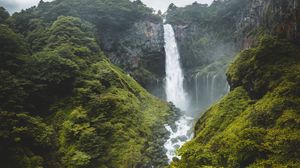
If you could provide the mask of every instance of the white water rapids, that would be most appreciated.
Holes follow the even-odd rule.
[[[185,91],[183,86],[184,78],[182,70],[180,63],[180,57],[176,42],[175,35],[174,31],[171,25],[167,24],[164,27],[165,49],[166,55],[166,85],[165,89],[166,93],[167,101],[171,102],[177,107],[181,110],[186,113],[189,107],[189,103],[187,94]],[[193,118],[183,114],[178,121],[175,122],[176,129],[173,130],[169,125],[165,125],[166,128],[171,134],[168,140],[164,146],[167,150],[166,154],[170,163],[174,157],[178,157],[176,154],[176,150],[181,147],[184,143],[192,138],[192,134]]]

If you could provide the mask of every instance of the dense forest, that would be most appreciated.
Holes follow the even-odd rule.
[[[176,116],[174,107],[147,93],[141,86],[122,70],[110,63],[102,51],[96,36],[98,31],[116,31],[126,28],[136,20],[145,17],[152,17],[151,10],[140,4],[127,1],[90,1],[90,3],[76,0],[72,1],[55,1],[51,3],[41,3],[37,6],[10,16],[5,9],[1,7],[1,25],[0,30],[1,54],[0,115],[1,131],[0,136],[1,152],[0,167],[113,167],[125,167],[146,166],[150,163],[157,166],[166,164],[166,156],[160,156],[163,151],[163,143],[167,133],[162,124],[170,122]]]
[[[275,168],[279,167],[300,168],[300,0],[269,0],[214,0],[211,5],[196,3],[181,8],[171,3],[165,14],[155,13],[154,9],[147,7],[142,1],[116,0],[55,0],[49,3],[41,0],[37,6],[11,14],[0,4],[0,168],[168,168],[188,168],[217,167],[234,168],[255,167]],[[190,103],[187,112],[179,109],[176,103],[170,101],[166,92],[166,57],[167,53],[164,24],[172,25],[180,56],[180,66],[184,77],[183,86]],[[170,139],[173,132],[180,130],[179,118],[187,114],[192,116],[194,123],[188,133],[193,136],[191,140],[183,136]],[[182,146],[177,146],[176,157],[168,160],[166,144],[169,138],[171,142],[188,141]]]

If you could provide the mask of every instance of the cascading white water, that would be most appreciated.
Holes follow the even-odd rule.
[[[180,57],[175,37],[174,31],[171,25],[167,24],[164,27],[165,48],[166,56],[166,92],[167,100],[171,102],[175,105],[182,110],[186,111],[188,107],[188,101],[186,92],[184,90],[183,86],[184,78],[180,63]]]
[[[176,42],[174,31],[171,25],[167,24],[164,27],[165,49],[166,53],[166,89],[165,87],[166,93],[167,101],[172,102],[175,106],[179,108],[185,112],[188,110],[189,104],[187,93],[185,91],[183,86],[184,78],[182,70],[180,63],[180,57]],[[176,129],[174,131],[169,125],[165,125],[166,128],[171,134],[164,146],[167,150],[166,154],[169,160],[169,162],[172,161],[173,157],[176,157],[176,150],[181,147],[184,143],[192,138],[192,133],[191,129],[193,125],[193,118],[187,116],[187,115],[183,114],[178,121],[175,122]]]

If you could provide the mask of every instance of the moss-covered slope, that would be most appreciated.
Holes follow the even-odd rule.
[[[158,80],[162,80],[165,75],[164,65],[165,65],[164,41],[163,36],[163,23],[162,18],[154,14],[152,9],[149,8],[140,1],[118,0],[57,0],[49,2],[41,2],[36,6],[14,14],[10,19],[11,24],[16,30],[24,35],[33,51],[39,51],[39,41],[43,42],[38,35],[43,33],[43,26],[55,21],[60,16],[70,16],[79,18],[92,24],[95,37],[101,49],[112,63],[118,66],[128,73],[144,87],[153,93],[155,89],[162,90],[162,86],[156,86]],[[34,26],[39,26],[37,30]]]
[[[128,167],[153,165],[160,167],[167,163],[167,159],[164,155],[163,148],[164,140],[167,133],[163,126],[172,114],[171,109],[168,104],[161,101],[149,94],[130,77],[123,73],[122,71],[105,60],[92,64],[89,75],[82,79],[75,89],[73,96],[62,100],[51,106],[52,117],[43,118],[27,113],[19,113],[0,111],[1,128],[0,135],[1,149],[0,147],[1,154],[0,165],[6,167],[34,167],[38,166],[47,167]]]
[[[70,168],[106,168],[149,167],[153,166],[160,167],[167,165],[167,159],[163,145],[166,140],[168,132],[163,125],[171,122],[170,118],[175,116],[173,111],[169,104],[158,99],[151,95],[126,73],[109,62],[98,45],[93,30],[93,25],[79,18],[67,16],[59,16],[55,21],[46,23],[41,19],[31,19],[31,28],[27,30],[25,34],[18,33],[13,25],[17,24],[11,17],[4,21],[0,26],[0,116],[0,168],[34,168],[38,167],[51,168],[65,167]],[[6,24],[8,21],[11,25]]]
[[[65,166],[72,167],[79,167],[83,166],[94,167],[128,167],[152,165],[159,167],[166,163],[165,157],[162,149],[164,137],[167,133],[162,126],[170,116],[171,110],[169,106],[149,94],[130,77],[126,75],[119,69],[111,64],[106,60],[93,64],[88,73],[90,77],[80,82],[81,87],[76,89],[76,95],[70,99],[69,106],[62,106],[52,119],[54,125],[58,134],[58,138],[59,150],[63,156],[62,161]]]
[[[211,107],[201,118],[197,123],[195,129],[195,138],[179,150],[183,158],[179,161],[174,161],[171,166],[180,168],[203,167],[230,167],[234,168],[241,167],[300,167],[300,112],[300,51],[299,47],[292,44],[284,40],[272,37],[263,37],[257,47],[243,51],[239,54],[234,62],[230,67],[227,74],[231,85],[231,92],[220,101]]]

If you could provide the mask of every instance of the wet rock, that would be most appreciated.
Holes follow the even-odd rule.
[[[182,142],[187,141],[188,138],[185,136],[181,136],[177,138]]]
[[[176,138],[172,138],[171,141],[173,144],[178,142],[178,139]]]
[[[174,146],[176,150],[177,149],[180,148],[180,145],[178,144]]]
[[[177,157],[173,157],[172,161],[175,162],[177,162],[181,160]]]

